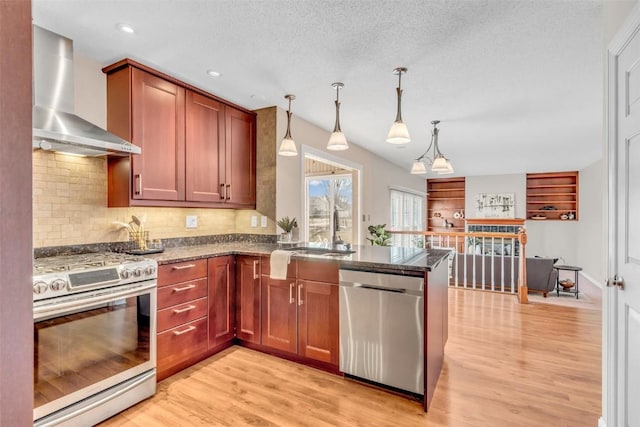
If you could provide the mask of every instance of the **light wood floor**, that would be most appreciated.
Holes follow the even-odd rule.
[[[429,413],[424,414],[418,402],[387,393],[329,374],[239,347],[233,347],[160,383],[156,396],[105,422],[104,426],[458,426],[596,426],[600,414],[601,394],[601,311],[541,304],[519,305],[513,296],[450,288],[450,326],[444,366]]]

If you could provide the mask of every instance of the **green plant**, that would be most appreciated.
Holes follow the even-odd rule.
[[[285,232],[287,233],[291,232],[294,227],[297,227],[297,222],[295,216],[292,220],[291,218],[290,220],[288,216],[284,217],[277,221],[277,225]]]
[[[390,242],[391,236],[389,232],[385,230],[386,224],[381,224],[377,225],[371,225],[367,228],[372,238],[366,238],[370,241],[372,245],[377,246],[388,246]]]

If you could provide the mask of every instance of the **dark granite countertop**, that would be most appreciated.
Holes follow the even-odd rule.
[[[431,270],[450,254],[445,250],[396,247],[385,247],[365,245],[353,246],[354,253],[335,256],[293,253],[292,259],[307,259],[317,261],[338,261],[340,268],[378,271],[402,274],[423,273]],[[160,265],[171,263],[227,255],[269,255],[276,249],[293,249],[274,243],[230,242],[220,243],[167,248],[163,253],[147,255],[145,257],[154,258]]]

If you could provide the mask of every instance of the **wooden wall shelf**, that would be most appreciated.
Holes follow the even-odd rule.
[[[575,171],[570,172],[544,173],[527,174],[527,205],[526,209],[527,213],[527,219],[565,220],[569,221],[578,219],[579,172]]]
[[[465,215],[465,177],[459,178],[441,178],[427,179],[427,231],[443,232],[464,231],[465,227],[464,217]]]

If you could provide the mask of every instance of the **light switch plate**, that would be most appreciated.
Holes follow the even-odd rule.
[[[258,225],[258,219],[256,215],[252,215],[254,216],[251,216],[251,227],[257,227]]]
[[[267,216],[262,215],[261,218],[261,226],[262,228],[266,228],[268,224],[267,223]]]
[[[195,215],[189,215],[187,216],[186,217],[186,228],[190,229],[194,229],[197,228],[198,224],[198,217]]]

